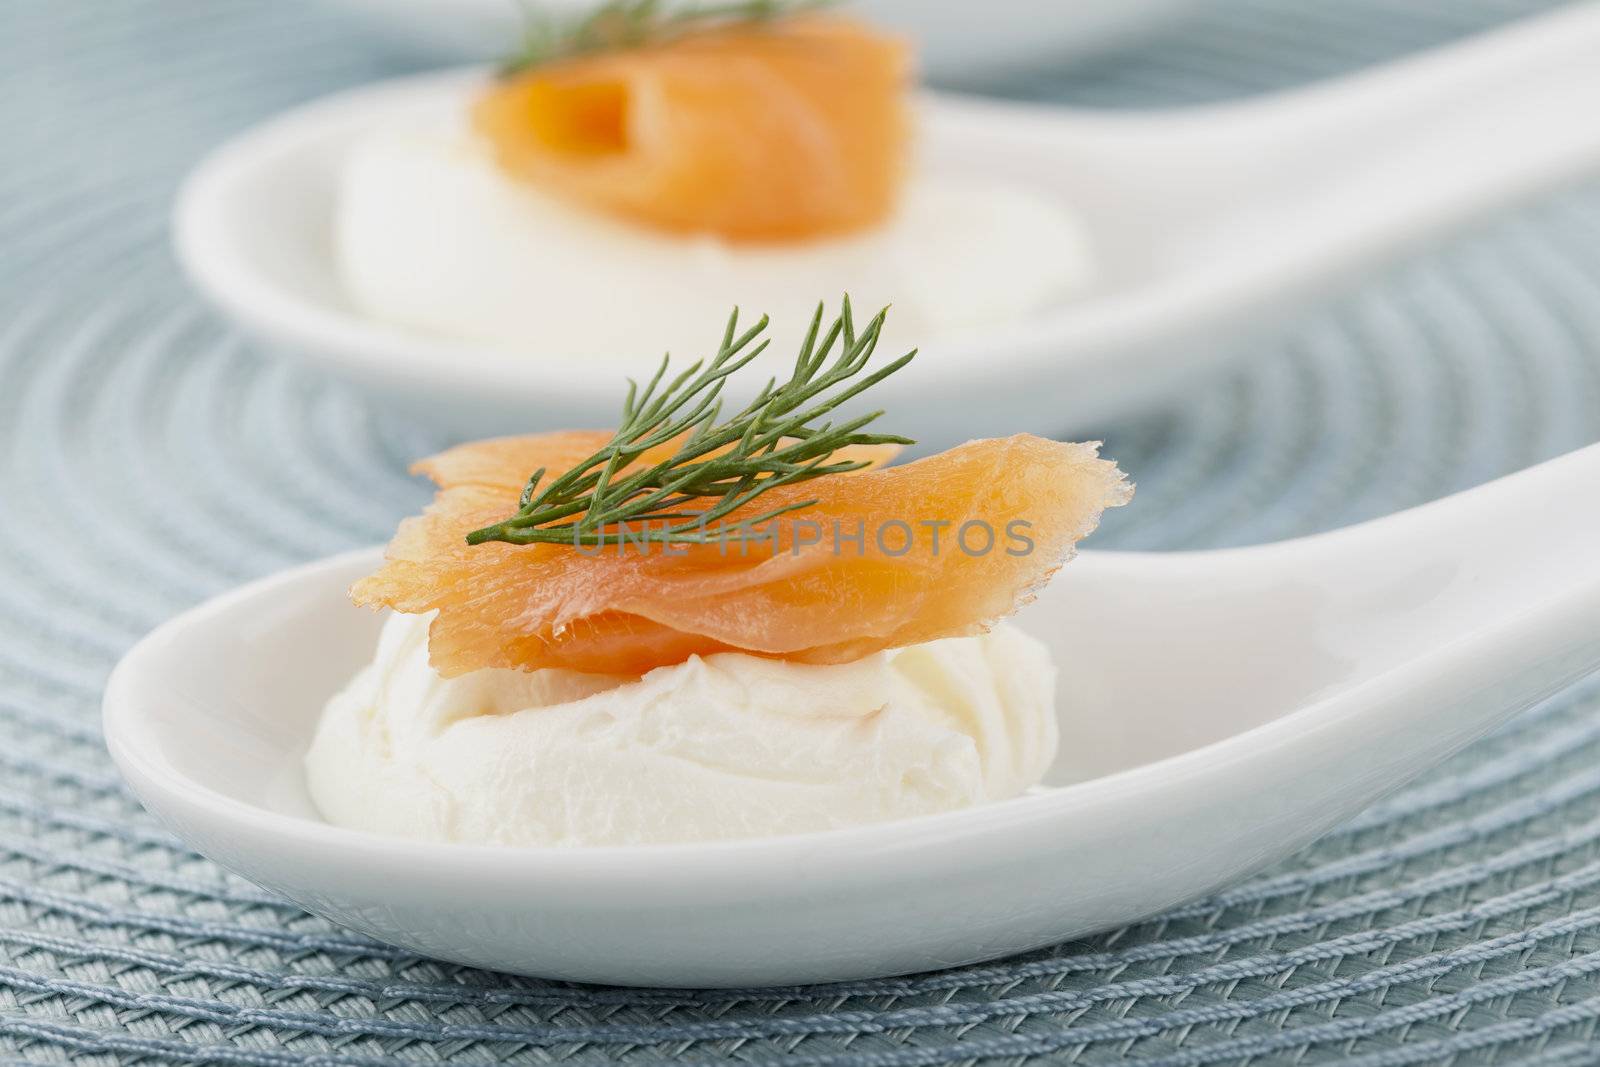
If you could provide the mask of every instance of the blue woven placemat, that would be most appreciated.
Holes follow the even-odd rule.
[[[559,1062],[1020,1063],[1270,1064],[1583,1063],[1600,1060],[1600,683],[1569,690],[1273,872],[1154,922],[990,965],[902,979],[803,989],[695,993],[598,989],[509,978],[419,959],[344,932],[212,867],[161,830],[122,789],[101,747],[96,718],[100,687],[116,656],[154,623],[208,595],[286,564],[379,539],[424,497],[403,467],[442,441],[393,421],[350,391],[260,356],[185,290],[166,251],[165,216],[176,180],[201,151],[242,126],[302,99],[423,62],[318,3],[251,0],[5,0],[0,6],[0,1057],[33,1061],[280,1064]],[[1588,186],[1524,208],[1397,266],[1301,322],[1289,342],[1173,413],[1104,428],[1109,450],[1141,483],[1138,505],[1116,514],[1097,544],[1155,549],[1241,543],[1318,530],[1408,506],[1600,438],[1600,187]],[[1189,24],[1133,53],[1067,74],[1040,73],[1004,87],[1018,95],[1122,107],[1210,99],[1305,81],[1543,8],[1514,0],[1208,0]]]

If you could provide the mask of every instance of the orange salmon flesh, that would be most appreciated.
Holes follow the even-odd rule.
[[[769,540],[723,545],[576,548],[570,545],[465,544],[466,533],[514,515],[525,480],[533,470],[567,471],[607,443],[606,432],[567,432],[484,441],[460,446],[417,464],[440,488],[424,514],[403,521],[379,570],[352,587],[355,603],[410,613],[438,612],[430,628],[430,662],[445,677],[483,668],[556,669],[635,675],[698,655],[732,650],[808,663],[843,663],[889,648],[980,632],[1030,599],[1097,525],[1103,509],[1128,502],[1133,488],[1093,444],[1066,444],[1029,435],[974,441],[928,458],[774,488],[747,505],[756,515],[786,503],[815,499],[818,503],[774,521]],[[956,534],[972,522],[964,547]],[[981,552],[986,527],[993,542]]]
[[[813,15],[720,27],[658,44],[559,61],[497,82],[477,100],[472,119],[505,171],[532,186],[615,217],[667,231],[710,234],[741,242],[781,242],[857,231],[881,222],[893,208],[905,175],[909,136],[910,55],[902,43],[842,17]]]

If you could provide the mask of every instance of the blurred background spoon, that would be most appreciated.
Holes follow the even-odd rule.
[[[1098,285],[1081,297],[973,334],[910,339],[924,350],[916,372],[897,376],[875,397],[926,450],[971,437],[1027,430],[1058,435],[1169,400],[1223,361],[1254,349],[1240,335],[1269,328],[1303,303],[1327,295],[1371,263],[1493,207],[1576,178],[1600,166],[1600,2],[1576,5],[1365,73],[1242,103],[1141,113],[1076,111],[933,93],[921,99],[923,166],[940,174],[1001,176],[1061,199],[1083,216],[1099,271]],[[559,425],[608,425],[620,374],[648,370],[657,357],[653,349],[606,362],[529,357],[371,321],[350,308],[336,274],[330,240],[340,162],[351,141],[376,125],[463,106],[479,73],[402,79],[306,106],[237,139],[203,162],[184,187],[175,215],[177,248],[193,280],[228,313],[281,348],[382,393],[420,418],[462,433],[514,432]]]

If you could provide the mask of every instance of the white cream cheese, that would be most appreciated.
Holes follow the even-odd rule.
[[[632,679],[556,671],[484,670],[446,680],[427,664],[427,616],[394,615],[386,622],[375,659],[329,702],[305,763],[311,796],[327,821],[348,827],[427,840],[522,845],[612,845],[713,840],[820,830],[953,809],[1017,795],[1037,782],[1054,759],[1058,736],[1054,708],[1055,670],[1042,643],[1005,624],[986,635],[940,640],[841,665],[805,666],[734,653],[697,658]]]
[[[819,299],[831,303],[847,291],[861,308],[896,307],[884,342],[895,348],[923,345],[1030,314],[1083,292],[1092,277],[1091,259],[1082,226],[1065,204],[1017,184],[923,175],[912,179],[895,218],[870,233],[787,246],[733,246],[711,237],[663,234],[555,199],[504,176],[484,145],[463,132],[419,126],[375,131],[353,145],[344,165],[334,228],[338,268],[351,305],[366,316],[408,329],[487,344],[515,358],[574,359],[702,354],[732,307],[772,316],[778,351],[795,348]]]

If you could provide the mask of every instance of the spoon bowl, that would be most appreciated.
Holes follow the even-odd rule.
[[[306,795],[300,764],[323,704],[372,653],[381,620],[344,599],[349,582],[377,565],[378,550],[361,550],[269,577],[185,613],[144,638],[116,668],[105,694],[105,734],[115,760],[142,801],[204,855],[317,913],[379,939],[452,961],[545,977],[631,985],[712,986],[794,984],[897,974],[975,962],[1129,923],[1217,889],[1288,855],[1516,712],[1600,666],[1600,563],[1591,544],[1600,519],[1600,445],[1421,508],[1329,534],[1254,548],[1174,554],[1084,553],[1017,617],[1020,625],[1048,643],[1061,671],[1061,754],[1044,787],[1024,797],[951,813],[813,834],[702,844],[580,848],[518,848],[417,842],[342,829],[320,822]]]
[[[972,437],[1028,430],[1054,434],[1167,401],[1230,358],[1266,347],[1240,344],[1241,334],[1271,330],[1296,308],[1330,293],[1363,267],[1486,210],[1600,167],[1600,3],[1582,3],[1376,70],[1239,104],[1138,113],[1095,113],[928,93],[919,97],[921,167],[940,174],[1005,178],[1062,201],[1083,217],[1096,263],[1099,283],[1084,296],[975,333],[923,339],[918,373],[886,382],[875,398],[903,415],[898,427],[932,449]],[[274,348],[356,381],[423,419],[476,436],[544,425],[606,425],[614,415],[613,383],[624,373],[648,373],[659,352],[621,353],[598,374],[593,361],[533,358],[371,321],[348,304],[335,271],[332,238],[339,170],[348,146],[366,130],[410,116],[458,113],[481,71],[403,79],[313,103],[243,135],[205,160],[184,185],[175,213],[179,257],[202,292]]]

